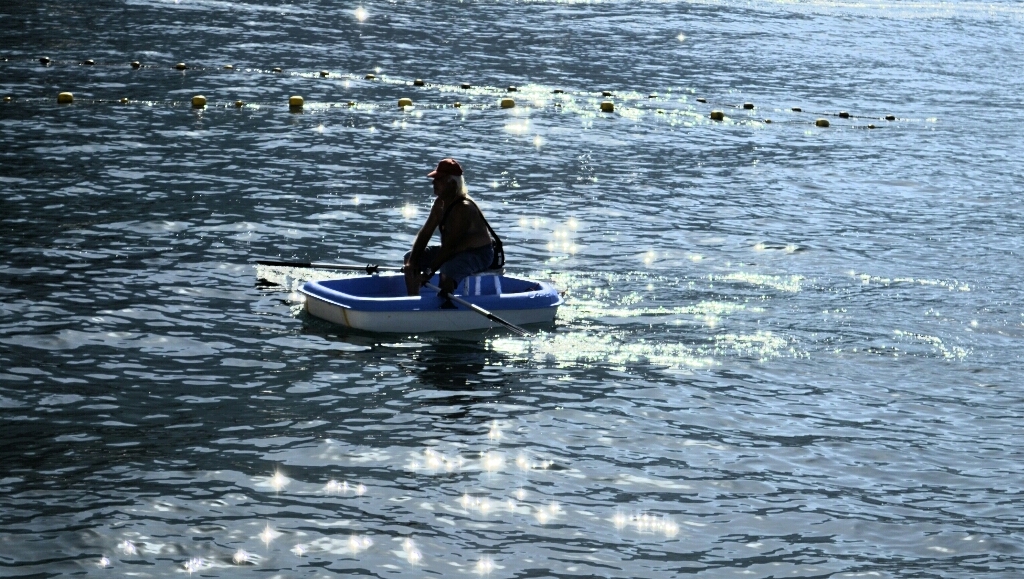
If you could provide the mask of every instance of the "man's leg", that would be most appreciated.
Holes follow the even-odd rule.
[[[422,284],[421,277],[421,271],[428,269],[436,252],[440,250],[440,246],[428,246],[424,250],[416,264],[411,263],[411,251],[406,253],[404,259],[404,274],[406,287],[408,296],[418,296],[420,292],[420,288]]]

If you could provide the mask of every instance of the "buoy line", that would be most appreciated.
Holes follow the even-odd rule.
[[[233,101],[213,102],[203,95],[196,95],[186,100],[162,100],[122,98],[118,99],[101,98],[79,99],[69,92],[60,92],[55,102],[60,105],[109,105],[180,108],[189,108],[197,110],[232,109],[248,108],[253,110],[286,109],[293,113],[313,113],[336,109],[347,109],[363,112],[375,110],[390,110],[395,108],[395,100],[387,104],[377,102],[358,101],[335,102],[318,101],[308,102],[301,95],[293,95],[277,101],[249,101],[238,99]],[[808,121],[770,119],[766,118],[729,118],[720,110],[713,110],[707,115],[701,115],[692,110],[639,107],[631,109],[666,117],[677,116],[693,119],[704,117],[714,121],[737,125],[777,124],[782,125],[806,125]],[[397,100],[397,107],[403,111],[420,110],[464,109],[482,111],[508,109],[520,107],[513,99],[503,98],[497,103],[463,103],[459,101],[448,103],[415,103],[409,98],[404,97]],[[53,104],[55,99],[34,97],[14,99],[10,96],[3,96],[4,105],[19,104]],[[599,113],[612,113],[617,110],[611,101],[601,101],[597,106]],[[811,124],[821,128],[831,127],[831,123],[827,119],[818,118]],[[877,125],[869,124],[864,126],[852,125],[845,128],[858,128],[877,129]],[[568,108],[556,102],[552,107],[559,112]],[[593,112],[588,108],[576,107],[574,111]],[[541,109],[542,107],[526,105],[526,108]]]
[[[380,83],[392,86],[407,86],[413,89],[432,88],[443,93],[458,93],[470,91],[470,96],[496,98],[493,104],[467,103],[457,100],[447,104],[431,103],[416,103],[410,96],[398,98],[398,108],[403,110],[456,108],[485,110],[492,108],[509,109],[530,108],[538,109],[547,104],[547,99],[526,100],[525,105],[506,95],[525,92],[519,86],[511,85],[504,88],[474,85],[466,81],[458,84],[428,83],[421,79],[405,80],[375,73],[359,74],[336,72],[326,69],[314,71],[286,71],[280,67],[263,68],[259,67],[237,68],[233,63],[214,66],[178,62],[173,64],[132,61],[128,63],[96,63],[93,59],[75,60],[53,60],[45,56],[34,59],[44,67],[64,65],[111,68],[166,70],[176,72],[206,72],[270,74],[345,83],[346,87],[352,82]],[[657,93],[649,93],[645,99],[640,93],[619,97],[611,90],[569,92],[559,87],[542,93],[550,99],[562,99],[553,103],[553,107],[559,109],[591,110],[597,113],[609,114],[624,106],[619,112],[649,110],[643,103],[662,100]],[[795,121],[751,117],[732,118],[726,116],[722,108],[754,111],[759,109],[753,102],[713,102],[702,96],[692,99],[698,105],[720,108],[710,110],[705,117],[715,122],[727,122],[731,124],[791,124]],[[824,129],[833,125],[825,117],[893,122],[898,118],[891,114],[881,116],[855,115],[846,111],[832,112],[805,111],[800,107],[774,110],[789,114],[807,114],[816,117],[812,124]],[[385,107],[381,104],[350,101],[342,103],[318,102],[306,104],[301,96],[294,95],[288,99],[288,108],[293,111],[317,110],[344,107],[362,110]],[[101,104],[105,103],[159,105],[175,107],[182,104],[178,101],[137,100],[126,97],[115,99],[86,99],[78,102],[70,92],[61,92],[57,99],[59,104]],[[279,104],[274,102],[250,102],[237,100],[222,104],[211,104],[204,95],[196,95],[191,101],[191,107],[197,109],[218,108],[271,107]],[[656,115],[693,114],[695,109],[683,111],[674,107],[655,109]],[[567,108],[565,100],[578,98],[589,99],[592,109],[579,106],[573,99]],[[39,102],[34,99],[19,99],[7,94],[2,100],[6,104],[17,102]],[[686,104],[688,99],[679,99],[678,104]],[[863,128],[877,128],[873,123]],[[627,107],[630,102],[636,103],[634,107]]]

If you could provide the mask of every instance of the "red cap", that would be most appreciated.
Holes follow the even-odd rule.
[[[463,170],[457,161],[452,158],[445,158],[439,162],[436,169],[427,175],[430,178],[434,178],[442,175],[463,176]]]

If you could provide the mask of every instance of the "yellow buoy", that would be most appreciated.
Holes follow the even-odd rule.
[[[366,80],[372,80],[376,79],[376,77],[375,75],[371,73],[372,74],[366,74],[365,77]]]
[[[846,111],[842,111],[837,115],[841,118],[849,118],[850,116],[850,114]]]
[[[282,72],[282,68],[278,67],[271,68],[273,73],[280,73]]]
[[[127,104],[129,103],[129,99],[126,97],[124,97],[120,99],[120,103],[123,104]]]
[[[398,106],[401,107],[409,107],[413,106],[413,101],[409,98],[400,98],[398,102]]]
[[[69,92],[60,92],[57,98],[57,102],[61,104],[69,104],[73,102],[73,94]]]
[[[424,86],[425,84],[423,80],[421,79],[416,79],[413,81],[413,85],[416,86]]]
[[[138,69],[141,67],[141,63],[138,61],[132,61],[130,64],[130,66],[134,69]]]
[[[187,69],[187,67],[185,63],[177,63],[174,68],[178,70],[183,70]]]
[[[462,105],[461,102],[456,101],[453,105],[456,108],[461,108]]]
[[[717,121],[723,121],[725,117],[724,112],[720,110],[713,110],[710,114],[710,119]]]
[[[515,103],[514,99],[510,98],[502,98],[500,102],[501,108],[515,108]]]
[[[235,107],[240,108],[244,106],[244,101],[240,100],[236,100],[234,104],[235,104]]]
[[[330,75],[329,71],[323,70],[319,73],[321,77],[327,77]]]
[[[5,96],[3,100],[4,100],[5,103],[8,103],[12,101],[12,97],[10,96]]]
[[[304,104],[304,100],[302,96],[295,95],[290,97],[288,103],[289,101],[289,107],[294,109],[298,108],[302,108]]]
[[[815,121],[815,125],[818,127],[829,127],[830,125],[829,121],[828,120],[823,118],[820,118]]]
[[[195,108],[201,108],[206,106],[207,100],[205,96],[201,95],[197,95],[192,98],[192,106]]]
[[[609,101],[603,101],[600,105],[600,111],[608,113],[614,112],[614,106],[613,102]]]
[[[743,103],[743,109],[749,110],[754,109],[754,104],[749,102],[745,102],[747,103]]]

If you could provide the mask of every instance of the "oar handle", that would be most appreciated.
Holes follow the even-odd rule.
[[[522,328],[509,322],[482,308],[474,304],[445,291],[433,284],[428,282],[423,285],[437,292],[441,295],[471,309],[475,312],[505,327],[520,336],[529,336],[529,332]]]
[[[390,267],[373,264],[368,264],[364,266],[352,264],[342,264],[319,262],[293,261],[265,260],[260,260],[255,263],[262,266],[277,267],[308,268],[359,271],[364,271],[368,274],[374,274],[380,271],[392,271],[403,272],[405,268]]]

